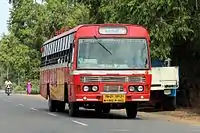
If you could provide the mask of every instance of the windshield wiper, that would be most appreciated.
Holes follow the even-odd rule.
[[[104,45],[100,43],[96,36],[94,36],[94,37],[99,45],[105,49],[110,55],[112,55],[111,51],[108,50]]]

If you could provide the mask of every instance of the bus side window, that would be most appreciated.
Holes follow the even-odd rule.
[[[46,55],[45,58],[45,66],[49,65],[48,64],[48,55]]]
[[[57,53],[55,53],[54,58],[54,65],[57,64]]]
[[[50,59],[50,65],[54,64],[53,63],[53,54],[51,54]]]
[[[74,34],[70,34],[69,37],[68,46],[69,50],[68,57],[68,63],[71,68],[73,61],[73,57],[74,43]]]
[[[67,64],[68,62],[68,52],[69,54],[68,50],[69,49],[65,50],[64,59]]]
[[[73,63],[72,59],[73,61],[73,52],[74,48],[73,43],[70,43],[69,55],[68,53],[69,57],[68,58],[68,63]]]
[[[52,65],[56,63],[54,63],[55,61],[55,52],[52,56],[52,64],[51,62]]]
[[[64,51],[61,51],[60,53],[61,63],[62,63],[66,62],[64,60]]]
[[[44,67],[45,65],[45,57],[42,57],[41,60],[41,67]]]

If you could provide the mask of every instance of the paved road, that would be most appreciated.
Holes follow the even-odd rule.
[[[47,110],[47,102],[42,99],[30,96],[13,95],[9,96],[9,97],[2,93],[0,95],[0,133],[10,133],[14,132],[17,133],[147,133],[145,132],[152,133],[200,133],[200,127],[184,124],[168,122],[168,121],[159,120],[156,118],[149,118],[139,115],[136,120],[131,120],[127,119],[123,113],[117,111],[109,115],[105,115],[100,118],[96,117],[93,111],[85,111],[83,110],[78,118],[70,118],[67,111],[64,113],[49,113]]]

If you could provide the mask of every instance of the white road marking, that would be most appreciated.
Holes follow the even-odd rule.
[[[192,126],[191,129],[192,127],[191,131],[194,132],[200,132],[200,126],[198,125],[196,126]]]
[[[3,100],[7,102],[12,102],[12,101],[5,99]]]
[[[192,132],[200,132],[200,130],[194,129],[196,130],[192,130]]]
[[[200,125],[193,125],[195,126],[191,126],[191,128],[199,128],[200,130]]]
[[[30,108],[31,110],[38,111],[38,110],[34,108]]]
[[[111,131],[118,132],[128,132],[130,130],[124,129],[115,129]]]
[[[52,116],[56,116],[58,115],[51,113],[47,113]]]
[[[88,126],[89,125],[84,123],[74,120],[71,121],[73,122],[80,125],[84,126]]]
[[[22,104],[18,104],[15,106],[25,106]]]

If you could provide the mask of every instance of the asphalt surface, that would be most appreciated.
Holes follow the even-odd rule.
[[[68,116],[68,112],[66,107],[66,112],[62,113],[49,113],[47,109],[48,106],[46,101],[41,98],[33,97],[32,96],[16,95],[7,96],[1,92],[0,95],[0,133],[45,133],[147,133],[145,132],[152,133],[200,133],[200,126],[195,126],[191,125],[172,122],[161,120],[157,118],[151,118],[145,117],[139,114],[137,119],[133,120],[127,119],[125,113],[122,111],[115,111],[108,115],[104,115],[100,117],[96,116],[95,115],[94,111],[82,110],[78,118],[72,118]]]

